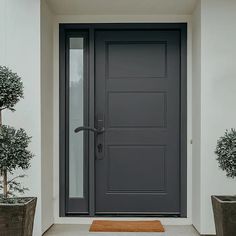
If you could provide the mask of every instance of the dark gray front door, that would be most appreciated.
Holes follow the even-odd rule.
[[[181,58],[180,54],[181,36],[179,31],[171,30],[100,30],[95,33],[95,110],[96,120],[100,120],[99,126],[104,126],[105,132],[97,136],[96,142],[97,147],[95,170],[95,210],[97,214],[179,214],[181,210],[180,197],[180,106],[180,62]]]

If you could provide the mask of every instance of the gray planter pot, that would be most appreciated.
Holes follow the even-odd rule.
[[[236,236],[236,196],[213,196],[211,197],[212,201],[213,209],[217,236]]]
[[[32,236],[34,219],[37,198],[26,198],[28,201],[24,203],[20,204],[5,204],[1,203],[0,206],[0,236]]]

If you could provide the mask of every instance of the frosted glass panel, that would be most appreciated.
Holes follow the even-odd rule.
[[[83,111],[84,107],[84,103],[83,96],[84,98],[83,89],[83,83],[84,85],[83,76],[83,59],[84,55],[83,44],[83,38],[70,38],[69,63],[69,120],[69,197],[73,197],[82,198],[84,197],[84,147],[83,132],[75,133],[74,130],[79,126],[84,126],[84,115]]]

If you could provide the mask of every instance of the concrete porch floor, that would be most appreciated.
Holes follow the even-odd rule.
[[[56,236],[54,235],[61,236],[96,236],[94,235],[105,236],[131,236],[135,235],[144,236],[150,236],[154,235],[165,236],[199,236],[199,235],[195,229],[191,226],[165,226],[166,232],[164,233],[109,233],[90,233],[89,230],[90,225],[53,225],[50,230],[45,233],[44,236]]]

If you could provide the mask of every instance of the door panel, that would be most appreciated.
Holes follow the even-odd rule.
[[[133,193],[145,193],[152,192],[161,193],[159,192],[165,193],[165,146],[129,146],[109,146],[108,151],[108,192],[110,193],[114,192]],[[120,181],[120,176],[122,172],[122,178],[127,181]],[[141,178],[138,183],[139,176],[145,176],[145,178]],[[158,173],[156,170],[156,166],[160,167]],[[143,161],[145,158],[145,162]]]
[[[147,42],[126,41],[122,42],[111,42],[107,44],[109,79],[118,78],[141,78],[146,77],[153,78],[164,77],[166,73],[166,42]],[[142,65],[142,67],[136,66],[138,65]],[[156,65],[158,61],[158,66]]]
[[[114,213],[127,214],[147,214],[151,213],[164,214],[180,214],[180,208],[180,87],[180,32],[172,30],[144,30],[123,30],[116,31],[96,31],[95,36],[95,117],[103,117],[105,132],[96,138],[97,145],[103,144],[102,155],[96,159],[95,170],[96,197],[95,206],[97,214],[110,214]]]
[[[108,95],[109,106],[108,109],[108,122],[109,128],[117,128],[128,127],[126,128],[135,127],[165,127],[166,121],[166,92],[146,92],[140,91],[138,92],[110,92]],[[140,104],[142,104],[142,109],[140,108]]]

